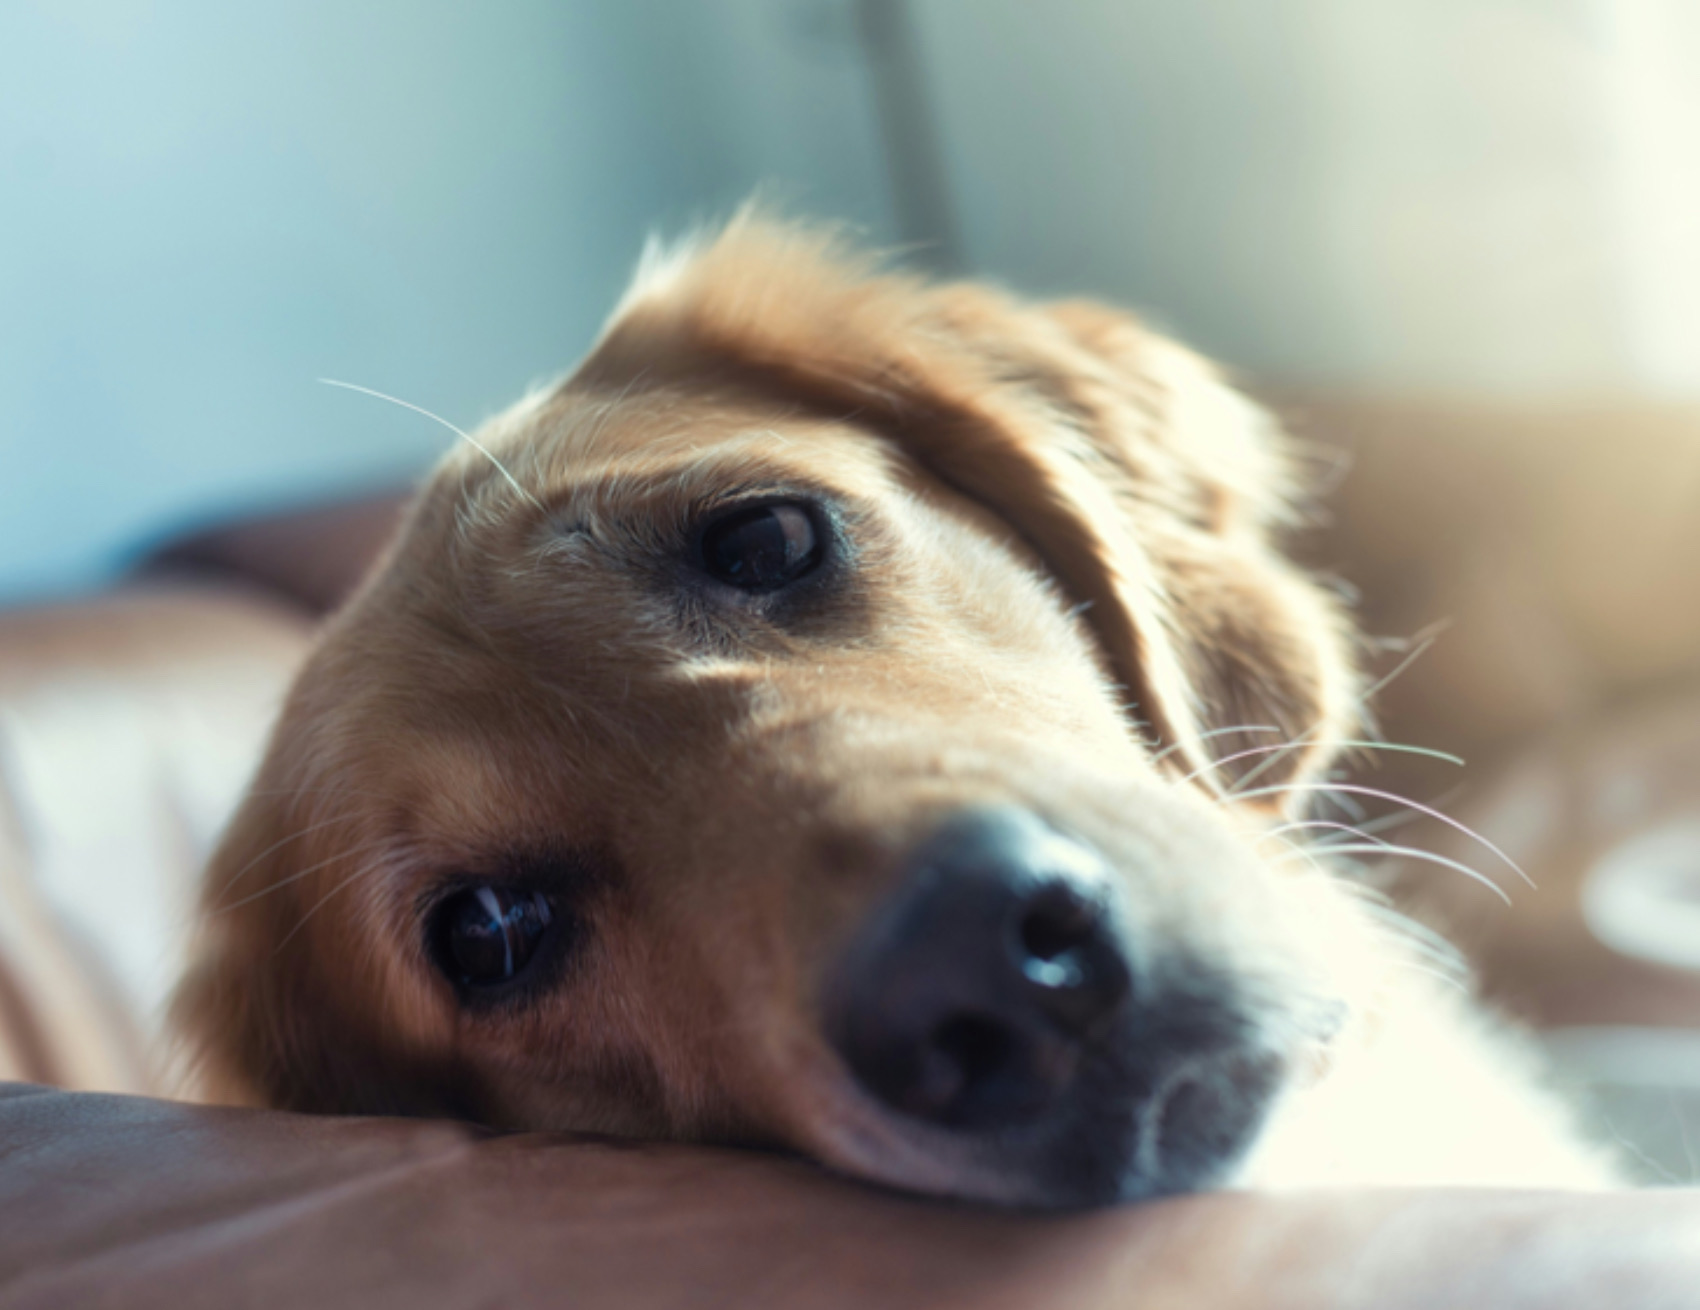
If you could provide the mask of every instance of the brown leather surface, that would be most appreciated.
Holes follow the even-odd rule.
[[[1581,1195],[1475,1192],[1219,1195],[1071,1217],[1024,1217],[916,1201],[836,1180],[800,1162],[748,1153],[594,1143],[540,1135],[496,1137],[450,1123],[335,1119],[205,1108],[15,1086],[0,1089],[0,1302],[8,1310],[107,1305],[176,1307],[311,1306],[317,1310],[487,1306],[1026,1307],[1347,1310],[1692,1307],[1700,1295],[1700,1192]]]

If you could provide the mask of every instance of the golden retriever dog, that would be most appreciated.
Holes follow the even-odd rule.
[[[1226,1185],[1453,1182],[1584,1185],[1606,1176],[1502,1039],[1436,982],[1412,931],[1304,845],[1308,810],[1359,718],[1352,631],[1336,599],[1277,551],[1301,490],[1280,432],[1199,357],[1095,303],[1029,304],[977,284],[932,285],[847,251],[832,235],[746,212],[717,234],[651,254],[583,365],[469,436],[435,471],[380,565],[328,627],[290,694],[259,776],[211,864],[200,953],[177,1004],[212,1097],[307,1111],[460,1116],[496,1126],[776,1147],[897,1187],[1023,1207],[1076,1207]]]

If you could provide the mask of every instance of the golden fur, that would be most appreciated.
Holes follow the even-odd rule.
[[[714,237],[651,256],[583,366],[482,428],[441,463],[381,565],[328,628],[290,696],[258,779],[211,865],[200,959],[178,1002],[213,1096],[305,1110],[467,1115],[493,1124],[783,1146],[898,1185],[997,1199],[1031,1199],[947,1141],[894,1122],[856,1088],[819,1031],[821,971],[892,884],[900,855],[939,815],[967,802],[1015,800],[1065,824],[1110,858],[1152,920],[1297,1006],[1346,1003],[1353,1017],[1328,1049],[1311,1051],[1241,1176],[1248,1181],[1581,1181],[1596,1175],[1552,1112],[1469,1018],[1416,975],[1405,943],[1344,881],[1265,837],[1310,795],[1276,788],[1319,778],[1353,729],[1359,703],[1350,629],[1336,600],[1277,551],[1300,488],[1280,432],[1205,361],[1120,314],[1089,303],[1032,305],[977,285],[934,285],[879,269],[819,232],[744,215]],[[574,868],[586,936],[561,984],[514,1011],[467,1014],[426,960],[419,919],[435,885],[541,852]],[[680,544],[708,509],[759,491],[832,496],[855,551],[832,595],[797,618],[702,601],[678,580]],[[1469,1142],[1471,1105],[1493,1115],[1495,1140]],[[1230,789],[1256,767],[1250,800]]]

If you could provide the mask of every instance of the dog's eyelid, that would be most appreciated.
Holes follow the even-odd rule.
[[[809,483],[766,481],[718,487],[704,492],[694,499],[686,514],[693,522],[700,522],[706,517],[735,513],[768,505],[793,504],[810,507],[826,515],[838,514],[841,510],[839,494],[833,489]]]
[[[437,873],[416,897],[416,909],[422,917],[451,895],[483,886],[543,891],[569,907],[607,887],[614,877],[613,861],[594,848],[561,848],[545,845],[537,849],[522,846],[514,850],[472,853],[461,859],[450,858],[435,864]]]
[[[549,509],[543,519],[544,531],[535,548],[542,557],[583,549],[663,549],[681,537],[694,541],[703,526],[714,519],[765,506],[791,504],[806,507],[835,538],[843,535],[844,525],[861,517],[835,490],[808,482],[765,480],[719,486],[681,495],[681,488],[665,477],[635,487],[612,479],[546,495]]]

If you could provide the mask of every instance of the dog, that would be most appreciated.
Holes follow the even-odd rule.
[[[930,283],[857,253],[831,232],[744,212],[717,233],[652,251],[579,369],[470,434],[435,470],[378,566],[328,626],[290,693],[256,781],[209,866],[199,947],[175,1005],[211,1098],[315,1112],[457,1116],[496,1126],[777,1148],[898,1189],[1026,1208],[1077,1208],[1223,1186],[1468,1183],[1588,1187],[1609,1177],[1514,1042],[1434,979],[1408,926],[1304,845],[1306,812],[1361,720],[1357,644],[1341,600],[1279,552],[1305,490],[1279,428],[1198,355],[1092,302],[1028,303],[983,285]]]

